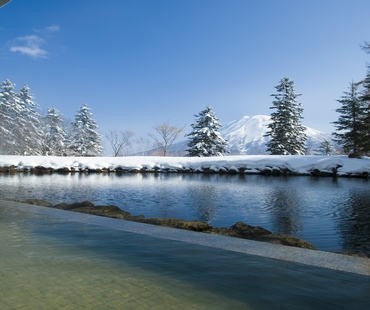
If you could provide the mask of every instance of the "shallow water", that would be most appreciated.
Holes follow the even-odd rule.
[[[175,241],[136,234],[99,226],[61,220],[7,207],[0,207],[0,272],[1,276],[0,289],[0,309],[7,309],[355,309],[368,309],[369,300],[370,277],[303,265]]]
[[[96,204],[113,204],[135,215],[142,214],[147,217],[170,217],[186,219],[196,219],[205,221],[217,227],[228,227],[239,221],[263,227],[275,233],[289,234],[307,240],[321,250],[328,251],[349,251],[370,254],[370,202],[369,195],[370,181],[361,179],[297,177],[273,177],[254,175],[241,176],[236,175],[172,174],[131,174],[115,175],[91,174],[47,175],[39,176],[23,174],[7,175],[0,175],[0,198],[38,198],[47,200],[54,203],[89,200]]]

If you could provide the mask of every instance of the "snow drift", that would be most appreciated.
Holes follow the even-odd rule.
[[[296,156],[248,155],[231,156],[209,157],[166,157],[144,156],[112,157],[70,157],[20,156],[2,155],[0,158],[0,171],[32,171],[32,169],[47,169],[64,172],[73,171],[80,172],[84,171],[105,172],[197,172],[224,173],[248,173],[307,175],[314,175],[323,176],[327,175],[368,177],[370,170],[370,157],[365,157],[360,159],[343,156]]]

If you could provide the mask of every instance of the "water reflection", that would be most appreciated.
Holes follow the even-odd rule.
[[[368,244],[370,237],[370,205],[368,192],[360,190],[350,190],[347,199],[342,202],[342,207],[339,212],[338,223],[339,233],[341,234],[343,242],[343,249],[351,251],[354,250],[359,253],[364,253],[369,252]]]
[[[277,231],[281,233],[295,236],[299,234],[302,229],[300,210],[301,203],[300,202],[300,191],[296,188],[292,188],[292,186],[289,186],[289,181],[293,181],[290,179],[280,178],[279,185],[272,187],[268,194],[269,195],[268,199],[269,209],[271,213],[271,216],[273,231]]]
[[[212,184],[208,184],[204,186],[193,185],[189,187],[188,192],[188,196],[189,202],[192,206],[193,211],[197,216],[199,220],[209,223],[212,223],[217,217],[217,202],[219,198],[219,193]]]
[[[236,175],[172,174],[128,174],[118,175],[89,174],[49,175],[36,176],[24,174],[0,175],[0,199],[13,198],[38,198],[47,200],[54,204],[65,202],[69,203],[85,200],[89,200],[96,204],[113,204],[135,215],[142,214],[147,217],[169,217],[205,221],[216,227],[228,227],[240,221],[256,226],[261,226],[273,232],[293,235],[308,241],[320,249],[328,251],[352,250],[370,253],[370,221],[369,180],[298,177],[270,177],[255,175],[240,176]]]

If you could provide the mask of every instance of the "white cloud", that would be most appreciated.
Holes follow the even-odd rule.
[[[23,54],[27,55],[33,58],[46,58],[48,54],[45,50],[41,48],[41,45],[45,42],[42,38],[35,35],[28,35],[30,36],[26,36],[17,38],[10,43],[11,47],[10,46],[10,51],[15,52],[19,52]]]
[[[52,25],[47,27],[44,29],[48,32],[55,32],[60,31],[60,27],[57,25]]]
[[[38,35],[31,35],[19,37],[7,43],[11,52],[18,52],[25,55],[29,56],[33,58],[47,58],[49,53],[44,49],[41,46],[45,44],[53,37],[51,34],[60,31],[60,27],[56,24],[49,26],[42,29],[33,29]]]

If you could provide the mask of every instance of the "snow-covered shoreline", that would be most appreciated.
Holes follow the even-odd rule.
[[[80,172],[85,171],[98,172],[102,171],[117,172],[121,171],[136,172],[148,172],[152,171],[165,172],[182,172],[245,173],[278,174],[307,175],[315,175],[324,176],[329,175],[367,177],[370,173],[370,157],[365,157],[360,159],[343,156],[283,156],[261,155],[247,155],[212,157],[169,157],[147,156],[109,157],[67,157],[45,156],[28,156],[0,155],[0,171],[4,172],[11,171],[40,171],[44,170],[55,171],[71,171]]]

